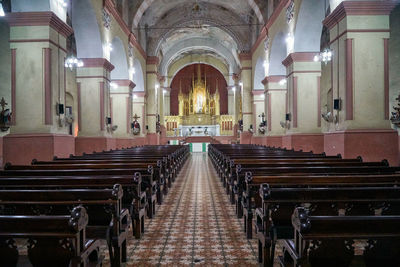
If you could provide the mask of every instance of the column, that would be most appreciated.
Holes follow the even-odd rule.
[[[260,134],[258,130],[259,130],[259,126],[262,120],[261,116],[263,112],[265,116],[264,110],[265,108],[264,104],[265,100],[264,90],[254,90],[252,91],[253,99],[252,103],[253,107],[253,128],[254,132],[253,137],[253,143],[263,145],[263,144],[266,134]],[[266,117],[264,117],[265,119],[266,121]]]
[[[110,97],[111,114],[112,125],[118,127],[113,133],[113,135],[116,139],[116,145],[118,149],[122,148],[133,147],[133,136],[131,126],[133,114],[132,113],[132,91],[135,85],[132,81],[128,80],[112,80],[112,82],[118,86],[116,89],[111,88]]]
[[[33,158],[40,160],[50,160],[55,156],[67,156],[75,152],[74,136],[68,134],[68,125],[65,120],[65,89],[66,85],[64,61],[67,53],[66,38],[73,32],[71,28],[52,12],[8,13],[6,17],[10,27],[11,69],[11,95],[12,125],[10,129],[10,134],[4,137],[4,162],[10,162],[14,164],[29,164]]]
[[[398,133],[392,130],[389,119],[389,89],[388,60],[390,56],[388,49],[388,41],[390,33],[389,16],[396,3],[389,1],[372,1],[362,4],[364,8],[360,9],[360,3],[356,1],[346,1],[339,4],[336,8],[323,22],[330,31],[331,48],[333,52],[332,65],[332,81],[333,99],[341,100],[341,107],[334,112],[338,117],[338,122],[330,132],[325,133],[325,143],[324,148],[327,154],[334,154],[341,153],[343,157],[349,158],[361,155],[364,160],[381,160],[385,158],[392,164],[397,164]]]
[[[285,134],[286,130],[285,126],[282,126],[281,123],[285,124],[286,122],[287,105],[286,101],[287,97],[287,89],[286,76],[276,75],[274,76],[267,76],[263,81],[265,88],[264,95],[265,93],[264,104],[265,108],[264,111],[266,116],[267,124],[266,143],[265,145],[273,147],[282,147],[282,138]]]
[[[84,67],[77,69],[78,97],[78,125],[79,129],[78,136],[75,141],[77,154],[97,152],[105,150],[115,149],[116,145],[116,141],[112,137],[112,132],[111,128],[113,123],[110,124],[108,118],[111,118],[110,99],[110,72],[115,68],[107,59],[101,58],[83,58]]]
[[[147,97],[144,91],[136,91],[138,92],[133,91],[132,98],[132,114],[131,121],[134,121],[133,116],[137,115],[139,117],[138,119],[139,125],[140,123],[141,129],[140,134],[135,136],[134,140],[134,144],[137,145],[143,145],[147,144],[146,133],[147,133],[146,128],[146,99]]]
[[[292,148],[296,150],[311,151],[318,153],[324,152],[324,138],[321,132],[320,82],[321,70],[321,62],[315,62],[314,57],[319,52],[296,52],[291,54],[282,62],[285,66],[287,71],[288,105],[288,112],[290,115],[290,124],[283,139],[283,146],[287,148]]]
[[[171,88],[167,87],[164,87],[162,88],[163,92],[163,115],[166,116],[170,116],[170,96]]]
[[[157,68],[159,61],[157,57],[148,57],[146,69],[147,67],[146,76],[147,74],[146,83],[147,96],[146,103],[146,111],[147,125],[148,129],[147,130],[147,134],[148,144],[153,144],[151,145],[159,144],[160,140],[159,136],[156,132],[156,118],[157,118],[159,102],[158,101],[159,89],[160,87],[158,81],[158,75]]]
[[[242,104],[243,126],[243,131],[240,137],[240,143],[248,144],[251,143],[252,133],[248,131],[252,124],[254,129],[253,115],[252,96],[252,59],[251,54],[243,54],[243,53],[239,55],[242,67],[240,77],[241,75],[242,89],[241,87]]]

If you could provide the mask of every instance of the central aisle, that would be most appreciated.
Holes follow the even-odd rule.
[[[256,251],[257,253],[257,240],[247,240],[243,231],[242,221],[236,218],[234,208],[229,202],[228,197],[225,193],[217,175],[205,153],[193,153],[185,164],[162,205],[160,206],[155,218],[146,222],[147,226],[143,239],[138,241],[131,240],[128,249],[129,260],[127,266],[150,266],[154,265],[185,266],[257,266]]]

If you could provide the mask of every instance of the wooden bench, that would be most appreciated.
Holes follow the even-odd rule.
[[[347,174],[325,173],[325,175],[311,173],[307,175],[301,175],[295,176],[287,175],[263,176],[253,177],[248,173],[246,177],[246,182],[241,199],[238,194],[236,198],[238,211],[243,213],[244,229],[248,238],[252,238],[252,230],[253,210],[261,206],[261,200],[258,192],[261,184],[267,183],[271,186],[277,187],[278,186],[284,187],[293,186],[297,187],[324,186],[342,186],[346,185],[351,186],[366,186],[371,185],[375,186],[384,185],[396,185],[400,183],[400,174],[387,173],[382,175],[370,173],[355,173]]]
[[[275,245],[278,239],[293,239],[293,230],[291,222],[291,216],[295,207],[302,206],[306,206],[311,210],[310,214],[315,215],[374,215],[377,213],[385,213],[400,214],[400,188],[395,186],[367,187],[362,186],[358,187],[343,187],[339,184],[334,187],[317,187],[313,188],[305,187],[296,187],[272,188],[267,184],[262,184],[259,191],[259,195],[262,201],[262,206],[256,209],[256,231],[258,239],[258,248],[259,262],[264,266],[272,266],[275,253]]]
[[[35,216],[0,215],[0,252],[1,264],[4,266],[16,266],[19,259],[19,254],[18,249],[15,244],[15,239],[23,238],[28,240],[27,248],[29,260],[33,266],[59,266],[70,267],[101,266],[101,259],[99,256],[99,250],[100,244],[98,240],[90,239],[86,239],[86,227],[88,223],[88,217],[84,207],[75,207],[69,215]]]
[[[141,184],[141,191],[146,192],[146,200],[145,204],[147,212],[147,216],[152,219],[155,214],[156,200],[158,191],[157,182],[154,177],[153,167],[150,165],[135,165],[139,167],[133,165],[113,164],[63,164],[59,165],[55,164],[45,165],[16,165],[6,164],[4,171],[0,171],[0,176],[58,176],[91,176],[108,175],[112,176],[127,175],[131,175],[135,173],[140,173],[142,181]]]
[[[100,176],[96,177],[86,176],[54,176],[29,176],[25,177],[21,176],[8,177],[4,176],[0,178],[0,189],[6,190],[17,189],[45,189],[43,190],[52,189],[112,189],[115,184],[121,184],[123,192],[122,201],[122,208],[128,209],[130,214],[133,228],[133,233],[138,240],[144,232],[144,220],[146,200],[146,193],[141,191],[141,177],[139,173],[134,174],[136,175],[124,176]]]
[[[307,265],[314,266],[349,266],[354,258],[354,249],[352,246],[353,241],[361,239],[368,241],[363,254],[363,259],[366,266],[399,266],[400,262],[399,256],[400,254],[400,216],[310,216],[307,209],[303,208],[296,208],[293,214],[292,223],[295,230],[293,240],[285,240],[281,242],[283,247],[284,257],[280,259],[282,266],[303,266]]]
[[[106,240],[109,251],[111,266],[119,266],[127,260],[127,238],[130,222],[130,215],[127,209],[122,208],[122,199],[123,193],[122,186],[118,184],[111,189],[59,189],[53,190],[49,189],[43,190],[0,190],[0,205],[1,203],[0,215],[26,215],[30,216],[35,215],[59,215],[68,214],[72,208],[79,205],[85,207],[89,217],[89,221],[86,230],[86,237],[93,239],[102,239]]]

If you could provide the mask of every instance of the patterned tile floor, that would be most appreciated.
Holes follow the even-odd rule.
[[[247,240],[242,229],[242,221],[236,218],[234,206],[230,205],[228,197],[225,193],[217,175],[208,159],[206,154],[194,153],[185,164],[162,205],[158,207],[157,213],[155,218],[146,222],[146,228],[144,236],[141,240],[128,240],[128,254],[129,258],[127,266],[257,266],[257,240]]]

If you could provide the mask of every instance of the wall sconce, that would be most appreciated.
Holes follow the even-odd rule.
[[[60,4],[64,7],[67,7],[67,1],[65,0],[58,0],[59,4]]]
[[[111,88],[114,89],[118,89],[118,84],[117,84],[113,82],[111,82],[110,85]]]
[[[4,17],[5,15],[5,14],[2,3],[0,1],[0,17]]]
[[[283,79],[279,81],[279,85],[283,86],[284,85],[288,82],[287,81],[286,79]]]
[[[330,61],[332,60],[332,51],[328,48],[325,49],[317,55],[314,56],[314,61],[316,62],[321,61],[325,63],[326,64]]]
[[[76,68],[85,66],[84,65],[84,64],[82,60],[75,58],[77,57],[72,56],[68,58],[65,61],[65,67],[70,68],[71,71],[74,67]]]

